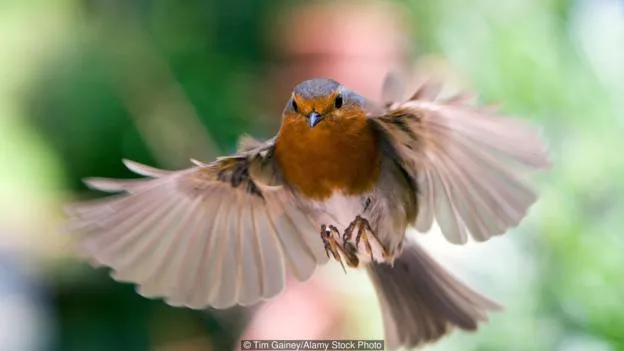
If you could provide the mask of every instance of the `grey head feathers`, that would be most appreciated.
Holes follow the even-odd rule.
[[[304,99],[310,100],[329,95],[341,88],[341,84],[334,80],[327,78],[317,78],[303,81],[294,87],[293,92]]]

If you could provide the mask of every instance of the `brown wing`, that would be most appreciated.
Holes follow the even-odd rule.
[[[467,241],[469,232],[476,241],[484,241],[495,235],[503,234],[511,227],[518,225],[530,206],[536,201],[537,195],[523,182],[523,176],[530,170],[544,169],[550,166],[546,148],[537,130],[520,120],[498,116],[491,109],[472,106],[466,96],[460,95],[444,100],[438,100],[439,86],[427,83],[423,85],[408,102],[391,104],[387,112],[370,119],[388,146],[385,152],[400,164],[416,189],[419,208],[415,226],[420,232],[427,232],[435,219],[446,238],[453,243],[462,244]]]
[[[136,283],[140,294],[149,297],[164,297],[169,304],[201,308],[207,306],[226,308],[237,304],[248,305],[276,295],[284,289],[286,268],[300,281],[309,278],[318,265],[328,260],[319,236],[320,227],[313,212],[279,184],[279,172],[271,161],[273,142],[259,143],[246,139],[238,154],[207,164],[196,163],[195,167],[178,171],[163,171],[128,161],[124,162],[129,169],[148,178],[128,180],[100,179],[87,179],[86,184],[95,189],[123,194],[68,207],[71,231],[79,234],[81,251],[96,264],[112,267],[114,279]]]

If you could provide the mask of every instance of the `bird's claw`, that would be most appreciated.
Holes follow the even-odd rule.
[[[325,250],[328,258],[332,257],[339,262],[346,274],[346,269],[344,265],[345,261],[348,266],[353,268],[359,266],[359,260],[356,254],[355,248],[349,242],[349,245],[342,245],[339,243],[340,233],[336,227],[332,225],[321,225],[321,237],[323,241]]]
[[[359,251],[360,243],[363,243],[365,251],[370,257],[371,261],[375,260],[379,260],[379,258],[384,261],[390,257],[390,255],[373,230],[368,220],[358,215],[345,230],[343,237],[343,247],[349,245],[354,246],[355,252]],[[354,242],[352,242],[353,232],[357,229]]]
[[[370,261],[384,261],[391,257],[375,233],[372,229],[368,220],[358,215],[347,227],[342,234],[342,242],[340,242],[340,232],[334,225],[321,225],[321,235],[328,258],[332,257],[341,264],[344,270],[344,263],[353,268],[359,266],[360,261],[357,254],[360,247],[360,243],[363,243],[366,254],[370,256]],[[353,235],[356,228],[355,239],[353,241]]]
[[[355,223],[354,227],[357,227],[358,230],[355,239],[355,246],[359,249],[360,242],[363,242],[365,247],[366,252],[370,257],[372,262],[375,258],[374,249],[380,253],[382,258],[385,259],[389,258],[390,256],[384,246],[379,239],[376,234],[371,227],[369,221],[361,216],[357,216],[352,223]]]
[[[321,237],[323,241],[326,254],[328,258],[332,257],[342,265],[343,269],[346,272],[341,256],[339,252],[341,249],[333,235],[335,232],[331,229],[329,229],[334,227],[332,226],[321,225]]]

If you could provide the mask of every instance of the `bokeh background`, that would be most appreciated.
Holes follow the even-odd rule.
[[[423,73],[441,76],[452,84],[478,91],[483,102],[503,102],[502,110],[542,125],[553,152],[554,167],[550,173],[534,178],[543,196],[520,227],[485,244],[450,245],[435,233],[416,237],[444,264],[473,285],[507,306],[506,312],[494,315],[478,334],[455,333],[429,350],[520,350],[597,351],[624,350],[624,218],[624,2],[619,0],[444,0],[312,2],[308,1],[230,0],[179,1],[171,0],[0,0],[0,351],[42,350],[154,350],[181,351],[238,349],[239,338],[380,338],[384,335],[375,296],[363,273],[343,273],[337,265],[328,265],[308,283],[292,282],[284,295],[252,309],[193,311],[168,307],[162,301],[140,298],[131,285],[112,282],[105,269],[95,270],[75,259],[70,238],[60,232],[63,203],[96,196],[79,182],[85,176],[130,177],[119,161],[122,157],[165,168],[188,167],[190,157],[206,161],[221,153],[234,151],[237,136],[245,131],[258,137],[269,137],[278,129],[280,112],[294,83],[320,75],[334,78],[372,98],[377,98],[383,77],[388,70],[400,71],[409,79]]]

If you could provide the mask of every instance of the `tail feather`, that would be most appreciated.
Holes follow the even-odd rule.
[[[421,247],[413,244],[405,246],[402,255],[395,260],[394,265],[382,264],[369,265],[368,272],[375,286],[382,311],[387,347],[393,349],[401,346],[412,347],[436,341],[456,327],[469,331],[477,330],[479,322],[487,322],[487,311],[502,310],[502,306],[473,290],[452,275],[444,268],[433,260]]]

